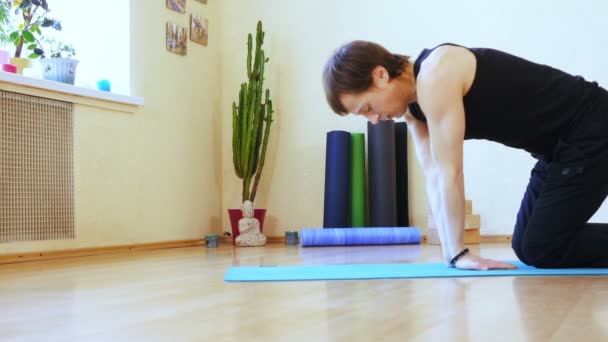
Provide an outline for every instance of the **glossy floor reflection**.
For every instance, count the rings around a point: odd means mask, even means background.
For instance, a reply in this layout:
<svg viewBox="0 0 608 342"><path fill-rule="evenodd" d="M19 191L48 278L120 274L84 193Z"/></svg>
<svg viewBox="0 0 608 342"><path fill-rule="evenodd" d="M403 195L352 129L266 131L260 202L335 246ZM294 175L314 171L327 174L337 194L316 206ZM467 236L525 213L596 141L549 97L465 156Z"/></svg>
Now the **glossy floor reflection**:
<svg viewBox="0 0 608 342"><path fill-rule="evenodd" d="M438 246L410 246L311 248L287 247L279 243L260 248L234 248L228 244L216 249L199 247L140 252L0 266L0 341L150 341L161 340L184 341L343 341L522 341L596 341L608 340L608 277L523 277L415 279L261 283L223 283L225 269L234 265L274 265L435 262L441 261ZM510 260L516 258L507 244L487 244L472 249L484 256Z"/></svg>

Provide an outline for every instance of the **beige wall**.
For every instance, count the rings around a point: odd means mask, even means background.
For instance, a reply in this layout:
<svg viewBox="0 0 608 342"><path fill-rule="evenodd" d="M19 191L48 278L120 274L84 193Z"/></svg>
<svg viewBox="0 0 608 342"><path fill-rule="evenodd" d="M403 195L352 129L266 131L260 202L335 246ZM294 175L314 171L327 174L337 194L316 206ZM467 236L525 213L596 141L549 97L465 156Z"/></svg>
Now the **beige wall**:
<svg viewBox="0 0 608 342"><path fill-rule="evenodd" d="M267 33L267 52L271 59L268 69L268 76L277 112L267 164L257 205L268 208L270 220L267 230L269 235L281 235L284 230L302 227L318 227L322 225L325 143L325 132L336 129L365 132L365 122L357 118L340 118L331 113L325 101L320 80L322 66L329 54L340 44L355 39L374 40L397 52L417 56L421 50L447 41L472 46L486 46L505 50L545 64L550 64L575 74L579 74L608 86L608 69L604 65L608 52L602 32L608 32L608 24L601 14L608 10L608 5L594 0L572 1L530 1L518 0L501 3L479 0L463 2L435 0L426 1L370 0L259 0L255 1L223 0L222 59L222 108L228 108L238 93L238 84L244 80L245 39L247 32L252 32L258 19L263 19ZM482 234L510 234L533 160L528 154L488 142L472 141L465 143L465 185L467 197L473 200L475 213L481 214ZM413 224L426 228L424 179L410 146L410 210ZM232 170L230 144L230 121L223 121L223 135L224 207L238 206L240 200L240 186ZM596 216L596 220L608 219L608 209L605 205Z"/></svg>
<svg viewBox="0 0 608 342"><path fill-rule="evenodd" d="M364 0L210 0L206 6L188 0L188 13L195 7L210 18L210 40L208 48L190 43L188 57L182 57L166 52L164 45L164 24L170 18L187 26L187 16L169 11L156 1L131 0L132 72L133 94L145 98L146 105L132 115L78 105L75 114L75 147L78 238L74 241L8 244L0 245L0 253L84 247L200 238L205 233L230 229L225 209L240 206L240 182L233 172L231 145L231 102L237 98L239 85L245 78L246 34L254 31L258 19L263 20L267 33L266 50L271 59L267 69L267 84L272 91L276 112L266 164L256 206L268 208L266 233L271 236L281 235L287 229L322 226L326 132L338 129L365 133L366 122L356 118L342 118L332 114L325 101L320 80L321 68L327 57L338 45L353 39L375 40L392 50L416 56L423 48L447 41L473 46L487 46L502 49L585 76L604 85L608 84L608 69L603 66L608 54L600 33L608 31L608 25L602 16L608 5L591 0L579 1L513 1L501 4L479 0L469 2ZM483 142L467 142L465 146L466 197L473 199L475 212L481 214L483 233L509 234L532 161L526 154ZM426 228L424 179L415 159L409 160L410 180L410 210L413 224ZM608 217L605 207L598 218ZM410 143L410 157L415 155Z"/></svg>
<svg viewBox="0 0 608 342"><path fill-rule="evenodd" d="M169 11L159 1L131 0L131 18L132 94L145 98L145 105L133 114L117 112L76 104L74 117L75 135L75 184L77 240L64 241L0 244L0 254L8 253L128 244L201 238L205 232L220 231L221 186L222 182L220 147L220 77L219 2L210 0L207 6L188 0L188 15L192 9L210 18L211 27L208 48L190 43L187 57L179 56L164 50L165 21L173 20L187 26L189 16Z"/></svg>

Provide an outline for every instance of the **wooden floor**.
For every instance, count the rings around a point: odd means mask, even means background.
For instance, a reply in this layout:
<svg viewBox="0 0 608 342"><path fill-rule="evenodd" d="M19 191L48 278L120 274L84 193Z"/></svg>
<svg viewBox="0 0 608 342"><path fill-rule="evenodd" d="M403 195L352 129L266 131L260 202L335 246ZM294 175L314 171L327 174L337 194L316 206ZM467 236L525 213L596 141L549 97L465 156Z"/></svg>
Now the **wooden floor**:
<svg viewBox="0 0 608 342"><path fill-rule="evenodd" d="M403 246L300 249L272 243L264 248L234 248L228 244L214 250L201 247L182 248L6 265L0 266L0 341L340 341L597 341L608 341L608 277L518 277L430 279L263 283L223 283L225 269L233 265L271 265L434 262L440 260L437 246ZM473 249L485 256L503 259L515 259L507 244L487 244Z"/></svg>

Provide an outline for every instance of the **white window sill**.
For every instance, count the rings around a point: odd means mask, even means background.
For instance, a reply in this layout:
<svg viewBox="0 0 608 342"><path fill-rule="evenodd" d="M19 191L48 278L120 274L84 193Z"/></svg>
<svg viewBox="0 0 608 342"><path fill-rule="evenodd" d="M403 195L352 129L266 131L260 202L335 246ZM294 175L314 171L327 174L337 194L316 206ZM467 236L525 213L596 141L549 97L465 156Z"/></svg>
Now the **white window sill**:
<svg viewBox="0 0 608 342"><path fill-rule="evenodd" d="M139 106L144 106L144 98L118 94L75 86L58 82L44 80L0 71L0 90L15 92L79 104L126 112L133 112L137 111Z"/></svg>

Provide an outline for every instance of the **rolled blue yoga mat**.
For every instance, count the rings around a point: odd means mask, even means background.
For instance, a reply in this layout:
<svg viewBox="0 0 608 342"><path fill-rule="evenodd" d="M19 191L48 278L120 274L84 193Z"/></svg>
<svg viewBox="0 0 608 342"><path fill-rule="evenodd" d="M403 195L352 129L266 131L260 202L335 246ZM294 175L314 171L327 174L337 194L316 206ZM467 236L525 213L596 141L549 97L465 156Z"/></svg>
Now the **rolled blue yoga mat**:
<svg viewBox="0 0 608 342"><path fill-rule="evenodd" d="M370 215L369 219L371 227L397 227L396 177L395 154L395 128L394 121L381 121L376 124L372 124L368 121L368 151L369 201Z"/></svg>
<svg viewBox="0 0 608 342"><path fill-rule="evenodd" d="M327 133L326 148L325 179L324 206L324 211L323 228L350 227L350 206L351 202L350 195L350 156L351 152L350 148L351 136L349 132L341 131L332 131Z"/></svg>
<svg viewBox="0 0 608 342"><path fill-rule="evenodd" d="M331 280L393 279L400 278L476 277L489 276L588 276L592 275L601 276L608 276L608 268L598 269L539 269L529 266L517 261L511 261L519 268L510 270L495 270L483 271L461 270L447 267L444 263L432 263L410 264L397 263L389 264L366 264L295 266L247 267L232 267L227 270L224 280L228 282L292 281Z"/></svg>
<svg viewBox="0 0 608 342"><path fill-rule="evenodd" d="M318 229L304 228L300 230L300 241L302 247L323 246L349 246L372 245L416 244L419 244L421 240L421 230L417 227L375 227L371 228L355 228L345 229L341 228L325 229Z"/></svg>
<svg viewBox="0 0 608 342"><path fill-rule="evenodd" d="M396 192L397 214L397 226L409 226L408 188L407 141L407 126L405 122L395 123L395 131L396 175Z"/></svg>

